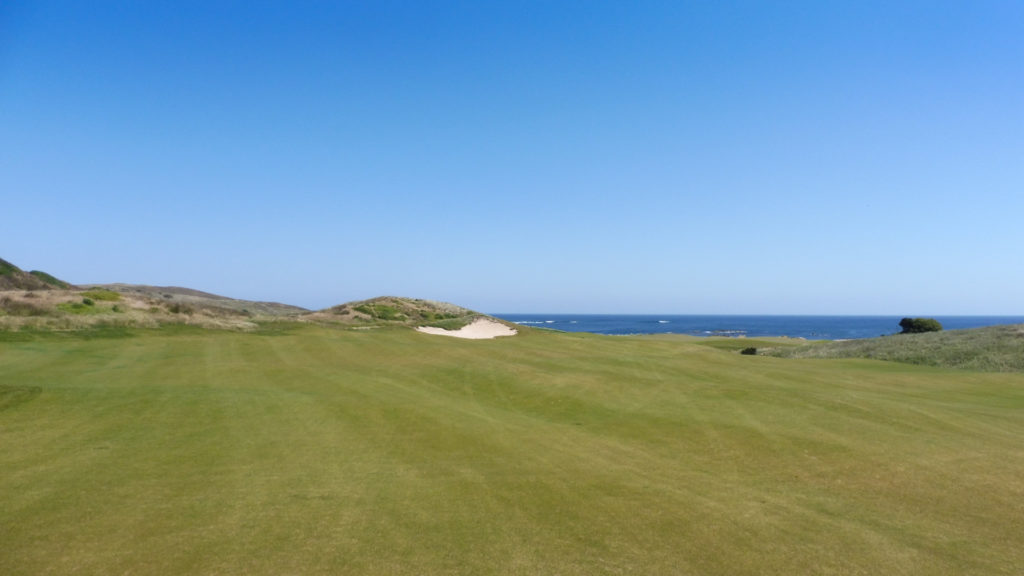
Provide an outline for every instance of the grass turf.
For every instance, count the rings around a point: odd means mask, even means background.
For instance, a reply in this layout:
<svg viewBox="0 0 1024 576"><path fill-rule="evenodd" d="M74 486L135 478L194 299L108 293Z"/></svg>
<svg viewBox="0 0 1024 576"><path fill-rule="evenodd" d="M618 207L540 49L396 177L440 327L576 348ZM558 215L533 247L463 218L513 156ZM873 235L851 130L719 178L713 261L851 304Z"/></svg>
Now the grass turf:
<svg viewBox="0 0 1024 576"><path fill-rule="evenodd" d="M0 343L0 574L620 574L1014 574L1024 561L1024 375L982 374L863 360L800 360L745 356L688 341L526 331L514 338L475 342L429 336L406 329L347 330L288 326L267 334L241 334L179 327L88 339L53 334Z"/></svg>

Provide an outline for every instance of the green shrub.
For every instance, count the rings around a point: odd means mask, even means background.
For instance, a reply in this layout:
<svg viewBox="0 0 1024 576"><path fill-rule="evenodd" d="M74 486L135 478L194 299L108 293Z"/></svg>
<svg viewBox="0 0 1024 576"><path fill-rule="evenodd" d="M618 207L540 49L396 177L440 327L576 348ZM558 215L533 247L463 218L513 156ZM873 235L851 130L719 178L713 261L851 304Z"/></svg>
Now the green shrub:
<svg viewBox="0 0 1024 576"><path fill-rule="evenodd" d="M426 326L440 328L451 331L459 330L469 324L470 318L464 317L453 318L439 319L426 323Z"/></svg>
<svg viewBox="0 0 1024 576"><path fill-rule="evenodd" d="M405 317L399 312L399 310L391 306L383 305L374 306L375 314L378 319L385 320L397 320Z"/></svg>
<svg viewBox="0 0 1024 576"><path fill-rule="evenodd" d="M69 283L60 280L45 272L34 270L29 272L29 274L37 278L47 284L59 288L66 289L70 287Z"/></svg>
<svg viewBox="0 0 1024 576"><path fill-rule="evenodd" d="M383 304L364 304L353 308L357 311L370 316L372 319L387 321L402 320L406 317L395 307Z"/></svg>
<svg viewBox="0 0 1024 576"><path fill-rule="evenodd" d="M94 289L82 293L83 296L99 301L119 301L122 296L118 293L110 290L102 289Z"/></svg>
<svg viewBox="0 0 1024 576"><path fill-rule="evenodd" d="M94 300L88 297L86 297L82 299L82 303L86 306L94 306L95 304Z"/></svg>
<svg viewBox="0 0 1024 576"><path fill-rule="evenodd" d="M898 325L902 328L902 334L933 332L943 331L943 327L937 320L930 318L903 318Z"/></svg>
<svg viewBox="0 0 1024 576"><path fill-rule="evenodd" d="M743 355L756 355L757 353L757 348L753 347L747 347L743 349L739 352Z"/></svg>
<svg viewBox="0 0 1024 576"><path fill-rule="evenodd" d="M93 302L87 298L80 302L63 302L58 304L57 309L74 314L95 314L101 311L97 308L96 308ZM89 305L84 301L89 300Z"/></svg>
<svg viewBox="0 0 1024 576"><path fill-rule="evenodd" d="M12 264L0 258L0 276L4 276L13 275L19 269Z"/></svg>

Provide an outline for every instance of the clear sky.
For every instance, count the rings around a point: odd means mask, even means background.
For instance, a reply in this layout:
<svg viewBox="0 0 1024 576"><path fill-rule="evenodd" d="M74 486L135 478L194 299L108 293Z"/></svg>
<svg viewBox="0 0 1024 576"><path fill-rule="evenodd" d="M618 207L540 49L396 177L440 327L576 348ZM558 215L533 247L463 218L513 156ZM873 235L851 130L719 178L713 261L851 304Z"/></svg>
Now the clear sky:
<svg viewBox="0 0 1024 576"><path fill-rule="evenodd" d="M828 2L257 2L78 1L0 3L0 258L77 283L121 282L185 286L239 298L278 301L314 308L385 294L444 300L487 312L862 314L1024 314L1024 1Z"/></svg>

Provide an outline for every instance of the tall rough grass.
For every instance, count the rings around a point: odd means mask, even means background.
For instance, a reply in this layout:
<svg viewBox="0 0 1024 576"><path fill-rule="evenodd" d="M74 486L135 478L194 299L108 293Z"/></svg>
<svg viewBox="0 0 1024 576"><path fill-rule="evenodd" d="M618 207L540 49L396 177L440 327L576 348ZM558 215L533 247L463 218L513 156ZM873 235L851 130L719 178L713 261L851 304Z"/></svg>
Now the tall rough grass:
<svg viewBox="0 0 1024 576"><path fill-rule="evenodd" d="M967 330L958 330L917 334L899 334L870 339L811 343L804 346L769 349L762 352L766 355L794 358L866 358L940 367L989 372L1024 372L1024 324L996 326Z"/></svg>

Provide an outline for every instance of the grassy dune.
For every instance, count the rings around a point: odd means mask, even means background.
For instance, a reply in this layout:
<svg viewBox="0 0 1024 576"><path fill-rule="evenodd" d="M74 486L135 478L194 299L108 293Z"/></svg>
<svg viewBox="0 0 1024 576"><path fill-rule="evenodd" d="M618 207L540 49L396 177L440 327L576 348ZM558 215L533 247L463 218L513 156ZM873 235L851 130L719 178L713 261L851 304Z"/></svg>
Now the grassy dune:
<svg viewBox="0 0 1024 576"><path fill-rule="evenodd" d="M802 360L745 356L682 339L609 337L536 331L489 342L427 336L407 329L343 330L314 326L278 327L274 332L238 333L179 327L91 336L24 335L0 346L0 574L84 574L1017 574L1024 561L1024 375L982 374L864 360Z"/></svg>

